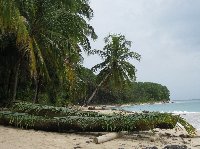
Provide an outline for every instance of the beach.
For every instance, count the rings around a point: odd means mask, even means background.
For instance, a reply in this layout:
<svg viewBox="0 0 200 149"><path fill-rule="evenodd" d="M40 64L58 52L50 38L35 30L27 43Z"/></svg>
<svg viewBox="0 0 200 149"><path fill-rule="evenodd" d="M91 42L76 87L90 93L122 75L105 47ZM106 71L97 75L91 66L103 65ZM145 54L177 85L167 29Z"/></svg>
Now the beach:
<svg viewBox="0 0 200 149"><path fill-rule="evenodd" d="M95 144L93 141L94 138L108 133L110 132L94 133L96 132L90 133L63 133L49 132L30 130L25 130L16 128L0 126L0 145L1 149L25 149L29 148L36 149L66 149L77 149L79 148L86 149L142 149L147 147L151 147L155 146L161 149L168 145L185 145L192 149L200 149L200 131L195 138L187 138L187 133L183 128L177 127L171 130L167 130L155 129L155 135L152 131L142 132L137 132L129 134L126 134L119 138L112 140L99 144ZM107 110L92 110L100 113L107 114L115 113L128 114L127 111L112 110L109 106ZM91 111L86 108L81 107L83 111ZM100 106L96 109L101 109ZM186 138L183 137L186 136Z"/></svg>
<svg viewBox="0 0 200 149"><path fill-rule="evenodd" d="M164 148L167 145L185 145L189 148L194 149L200 149L200 137L190 138L182 138L178 136L185 133L181 130L175 131L177 130L156 130L156 134L154 135L150 133L145 134L141 132L141 134L129 134L117 139L102 143L103 144L97 144L93 143L93 138L99 135L106 134L104 133L61 133L49 132L30 130L25 130L16 128L0 126L0 148L3 149L76 149L80 148L85 149L124 149L139 149L156 146L160 149ZM198 137L200 134L198 131Z"/></svg>
<svg viewBox="0 0 200 149"><path fill-rule="evenodd" d="M127 133L121 137L116 139L112 140L99 144L95 144L93 141L94 138L102 135L109 134L109 132L91 132L77 133L71 132L65 133L49 132L32 130L28 130L10 127L0 126L0 148L3 149L80 149L138 149L144 149L148 147L153 147L155 146L159 149L163 149L166 145L181 145L179 146L185 145L189 148L194 149L200 149L200 132L197 130L197 135L193 138L188 137L187 133L185 130L178 126L173 129L164 130L158 129L154 129L154 133L151 131ZM102 110L92 110L100 113L109 114L114 112L117 113L127 114L127 111L113 110L110 108ZM82 108L83 111L90 111L86 108Z"/></svg>

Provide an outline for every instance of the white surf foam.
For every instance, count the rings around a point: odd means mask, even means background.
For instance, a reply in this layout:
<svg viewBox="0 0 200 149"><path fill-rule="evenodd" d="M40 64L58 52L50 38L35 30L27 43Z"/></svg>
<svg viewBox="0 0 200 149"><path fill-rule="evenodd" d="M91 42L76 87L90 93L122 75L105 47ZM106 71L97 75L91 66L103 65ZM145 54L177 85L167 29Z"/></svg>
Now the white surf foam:
<svg viewBox="0 0 200 149"><path fill-rule="evenodd" d="M200 112L189 112L185 113L180 113L180 116L187 120L187 122L188 122L194 126L197 130L200 130Z"/></svg>

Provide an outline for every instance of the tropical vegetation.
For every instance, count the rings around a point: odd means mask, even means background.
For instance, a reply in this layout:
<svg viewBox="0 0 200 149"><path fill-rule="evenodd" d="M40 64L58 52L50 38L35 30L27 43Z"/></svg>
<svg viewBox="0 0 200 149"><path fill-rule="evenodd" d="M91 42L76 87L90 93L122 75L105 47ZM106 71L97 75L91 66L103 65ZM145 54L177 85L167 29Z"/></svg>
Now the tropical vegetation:
<svg viewBox="0 0 200 149"><path fill-rule="evenodd" d="M125 36L118 34L110 34L105 39L105 47L101 50L92 50L90 44L90 38L94 40L97 38L93 28L89 23L93 16L93 11L90 6L88 0L74 0L60 1L46 0L42 1L36 0L0 0L0 105L5 105L16 100L31 101L35 103L43 103L57 105L79 104L100 103L116 103L139 102L169 100L169 92L167 88L153 83L136 83L136 67L128 61L132 59L140 60L141 56L137 53L130 50L131 46L131 41L126 40ZM83 67L83 61L82 52L84 51L88 54L98 54L104 61L96 65L90 70L87 68ZM97 71L101 72L97 75L93 74Z"/></svg>
<svg viewBox="0 0 200 149"><path fill-rule="evenodd" d="M97 37L92 26L87 22L93 17L93 10L90 8L88 0L60 0L62 1L46 0L42 1L38 0L0 0L0 19L1 67L1 100L8 99L13 102L16 98L19 81L25 82L28 78L29 85L35 86L34 102L39 102L38 94L43 84L45 88L46 86L52 102L55 102L53 98L56 98L56 94L57 90L69 90L70 96L71 97L77 89L77 85L81 80L77 75L81 68L80 64L82 60L81 53L83 51L89 52L91 48L90 45L89 38L96 39Z"/></svg>
<svg viewBox="0 0 200 149"><path fill-rule="evenodd" d="M111 115L100 114L96 112L87 112L83 113L83 111L76 110L76 112L72 109L61 107L52 107L33 104L27 103L18 103L5 111L0 111L0 124L5 125L9 125L22 128L39 130L52 131L64 132L69 131L92 131L96 132L109 131L116 131L114 132L123 131L127 131L131 132L134 131L153 130L154 128L171 129L175 127L178 122L184 126L190 136L195 135L195 130L193 126L192 126L183 119L176 115L173 115L169 113L142 113L128 114L130 115L124 114L109 114Z"/></svg>
<svg viewBox="0 0 200 149"><path fill-rule="evenodd" d="M96 71L100 69L101 70L97 78L101 80L101 81L96 88L91 96L88 100L86 104L89 104L96 93L98 89L102 84L106 84L110 86L110 88L114 88L114 89L118 88L122 89L125 85L127 83L135 81L136 76L135 75L136 71L135 66L131 64L128 60L133 59L135 59L139 61L141 56L138 53L130 51L131 43L131 41L127 41L123 35L110 35L105 38L105 45L103 49L104 50L94 50L93 52L96 54L100 55L100 56L103 60L103 62L94 66L92 70Z"/></svg>
<svg viewBox="0 0 200 149"><path fill-rule="evenodd" d="M105 39L105 47L101 50L91 50L90 41L98 38L94 29L89 23L93 16L93 10L91 9L89 0L0 0L0 106L4 106L0 111L0 124L14 126L22 128L63 132L64 131L128 131L151 130L155 128L172 129L179 122L184 126L190 135L195 134L195 129L183 119L168 113L137 113L128 115L118 114L106 115L93 112L85 112L78 109L66 108L69 104L106 104L146 102L165 101L169 100L169 91L166 87L159 84L147 82L136 82L136 67L128 60L133 59L140 61L141 56L138 53L131 51L131 41L126 40L125 36L120 34L110 34ZM83 66L83 52L90 54L97 54L104 60L99 64L95 65L91 70ZM30 103L18 102L18 100L32 102ZM99 74L93 74L99 70ZM59 105L64 107L55 107Z"/></svg>

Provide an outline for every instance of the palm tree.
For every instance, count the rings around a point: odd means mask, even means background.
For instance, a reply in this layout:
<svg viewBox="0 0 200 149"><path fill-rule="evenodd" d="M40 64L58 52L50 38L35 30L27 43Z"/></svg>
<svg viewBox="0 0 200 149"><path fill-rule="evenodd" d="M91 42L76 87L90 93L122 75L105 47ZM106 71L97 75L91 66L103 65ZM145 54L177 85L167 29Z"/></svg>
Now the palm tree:
<svg viewBox="0 0 200 149"><path fill-rule="evenodd" d="M23 59L24 55L29 55L30 71L35 80L36 86L36 90L35 101L37 101L38 93L38 83L39 81L38 76L45 76L50 81L49 70L51 67L55 68L55 72L59 75L67 73L67 70L65 62L67 58L69 52L79 54L81 49L82 49L88 52L90 49L90 43L88 37L95 39L97 38L93 28L87 22L93 17L93 12L89 5L89 0L30 0L0 0L0 29L2 34L10 33L14 33L16 37L16 44L19 51L23 51L18 60L15 71L15 82L13 94L13 100L15 100L17 85L17 80L19 72L21 59ZM49 62L47 66L47 61Z"/></svg>
<svg viewBox="0 0 200 149"><path fill-rule="evenodd" d="M103 60L103 62L94 66L92 69L94 71L101 70L97 77L101 78L101 81L92 94L86 103L87 106L91 101L99 88L103 85L103 83L108 82L114 87L118 87L123 86L123 84L129 81L130 82L135 81L136 77L135 72L136 74L136 71L135 66L131 64L128 60L131 59L135 59L139 61L141 57L138 53L130 51L131 43L131 41L127 41L123 35L117 34L113 34L115 35L110 35L105 38L105 44L106 44L103 49L104 50L95 50L91 53L100 55L100 56Z"/></svg>

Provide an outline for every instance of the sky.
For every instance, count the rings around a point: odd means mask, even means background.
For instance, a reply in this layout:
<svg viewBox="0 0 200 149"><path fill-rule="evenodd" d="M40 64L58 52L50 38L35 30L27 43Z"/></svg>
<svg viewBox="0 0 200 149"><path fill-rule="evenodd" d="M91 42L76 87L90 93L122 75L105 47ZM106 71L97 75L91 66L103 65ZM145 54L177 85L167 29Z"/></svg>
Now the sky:
<svg viewBox="0 0 200 149"><path fill-rule="evenodd" d="M137 81L146 82L152 82L161 84L167 86L170 91L170 99L175 100L200 99L200 8L199 10L200 0L90 0L90 5L94 11L94 16L90 23L94 28L99 38L94 42L91 41L92 49L102 49L104 46L104 39L108 34L119 33L125 35L127 40L132 41L132 45L131 50L141 54L142 58L140 62L133 60L130 62L137 67ZM91 56L87 57L85 54L84 66L89 68L102 61L98 56Z"/></svg>

